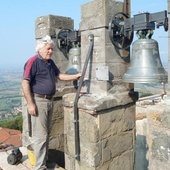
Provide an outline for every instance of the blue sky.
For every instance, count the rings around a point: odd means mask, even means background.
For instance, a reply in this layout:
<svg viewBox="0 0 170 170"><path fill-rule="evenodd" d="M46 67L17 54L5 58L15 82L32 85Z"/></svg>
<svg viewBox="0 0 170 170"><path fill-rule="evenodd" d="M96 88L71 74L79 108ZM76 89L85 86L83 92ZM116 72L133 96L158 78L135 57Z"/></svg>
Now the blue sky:
<svg viewBox="0 0 170 170"><path fill-rule="evenodd" d="M67 0L63 1L55 0L1 0L0 9L0 35L1 39L0 44L0 59L1 57L0 67L3 66L8 67L15 66L23 66L28 58L35 54L35 21L37 17L43 16L51 14L52 15L56 15L69 17L73 19L75 25L75 29L78 29L79 24L81 20L81 5L82 5L93 0L72 0L74 1ZM131 0L131 17L136 14L140 12L148 12L152 13L167 10L167 0ZM152 38L158 40L159 44L161 56L163 60L167 60L168 40L167 32L162 28L156 30Z"/></svg>

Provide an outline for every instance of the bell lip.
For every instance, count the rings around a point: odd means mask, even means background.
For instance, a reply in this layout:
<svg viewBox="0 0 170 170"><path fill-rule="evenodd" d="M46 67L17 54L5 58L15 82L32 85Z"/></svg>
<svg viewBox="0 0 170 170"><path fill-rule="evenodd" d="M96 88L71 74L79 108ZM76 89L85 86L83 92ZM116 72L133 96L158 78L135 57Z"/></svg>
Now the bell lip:
<svg viewBox="0 0 170 170"><path fill-rule="evenodd" d="M137 78L132 78L134 79L130 78L126 79L128 78L122 78L122 82L129 83L138 83L141 84L139 83L153 84L161 84L162 83L167 84L168 82L168 77L163 79L148 79L144 78L146 79L143 78L139 79L139 77Z"/></svg>

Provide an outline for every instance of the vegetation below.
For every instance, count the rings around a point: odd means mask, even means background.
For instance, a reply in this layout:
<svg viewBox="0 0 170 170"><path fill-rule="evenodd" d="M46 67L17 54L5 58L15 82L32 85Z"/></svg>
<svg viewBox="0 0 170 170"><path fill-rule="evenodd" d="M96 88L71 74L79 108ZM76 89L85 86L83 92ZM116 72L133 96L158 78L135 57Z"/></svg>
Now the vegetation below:
<svg viewBox="0 0 170 170"><path fill-rule="evenodd" d="M16 69L0 69L1 74L0 75L0 127L12 129L19 130L22 132L22 108L21 110L22 102L21 87L22 73L22 69L18 69L14 68Z"/></svg>
<svg viewBox="0 0 170 170"><path fill-rule="evenodd" d="M19 130L22 132L22 126L23 120L22 119L22 115L18 115L20 116L16 116L15 118L12 118L8 120L4 120L0 122L0 127L12 129Z"/></svg>

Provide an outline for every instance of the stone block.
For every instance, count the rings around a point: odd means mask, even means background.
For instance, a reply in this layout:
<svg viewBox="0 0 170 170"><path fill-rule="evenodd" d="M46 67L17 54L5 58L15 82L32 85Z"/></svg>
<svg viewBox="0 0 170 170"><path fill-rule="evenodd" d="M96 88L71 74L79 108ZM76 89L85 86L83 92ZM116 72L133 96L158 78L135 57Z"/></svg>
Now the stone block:
<svg viewBox="0 0 170 170"><path fill-rule="evenodd" d="M127 109L123 108L119 108L119 112L117 112L117 110L112 108L108 110L107 114L104 114L103 111L102 111L97 114L101 115L99 117L100 135L100 139L104 139L107 138L112 135L116 135L115 134L127 132L132 130L133 131L135 127L135 110L134 112L135 107L132 105Z"/></svg>
<svg viewBox="0 0 170 170"><path fill-rule="evenodd" d="M66 28L73 29L74 29L74 22L71 18L67 17L52 15L48 15L46 16L42 16L37 18L35 22L35 38L38 39L43 37L47 35L54 36L56 35L56 29Z"/></svg>
<svg viewBox="0 0 170 170"><path fill-rule="evenodd" d="M110 43L108 43L107 45L106 43L105 52L105 56L106 56L105 58L106 62L111 63L126 63L124 62L129 63L130 61L130 57L129 55L130 53L126 51L123 53L124 49L123 51L121 50L119 50L115 49L114 45Z"/></svg>
<svg viewBox="0 0 170 170"><path fill-rule="evenodd" d="M111 135L115 135L115 134L123 132L122 126L124 122L123 122L122 118L124 115L125 110L123 109L119 110L119 112L115 111L117 110L109 109L107 113L108 114L104 114L101 110L100 115L100 124L99 122L100 128L100 138L103 139L104 139L110 136Z"/></svg>
<svg viewBox="0 0 170 170"><path fill-rule="evenodd" d="M84 164L79 164L77 161L76 164L75 169L70 169L68 170L75 170L76 169L77 170L96 170L96 167L89 167L88 165Z"/></svg>
<svg viewBox="0 0 170 170"><path fill-rule="evenodd" d="M109 80L112 81L121 80L122 78L122 77L126 71L125 63L107 63L107 64L109 68L110 75Z"/></svg>
<svg viewBox="0 0 170 170"><path fill-rule="evenodd" d="M83 20L80 24L80 30L84 30L96 28L103 27L107 27L110 21L114 14L118 12L122 12L123 8L123 2L121 2L110 0L97 0L90 2L83 5L82 6L81 8L82 12L82 20Z"/></svg>
<svg viewBox="0 0 170 170"><path fill-rule="evenodd" d="M67 167L66 170L76 170L75 165L75 161L76 163L75 159L72 159L72 156L65 154L65 167ZM79 170L80 170L80 169L79 168Z"/></svg>
<svg viewBox="0 0 170 170"><path fill-rule="evenodd" d="M133 131L135 128L136 124L135 117L136 117L135 110L135 105L133 105L129 106L129 107L125 109L124 116L123 114L122 120L124 123L122 127L122 130L123 132L128 131Z"/></svg>
<svg viewBox="0 0 170 170"><path fill-rule="evenodd" d="M49 149L56 149L56 150L64 152L64 136L65 135L61 134L57 136L55 134L55 138L54 136L52 137L51 135L49 145Z"/></svg>
<svg viewBox="0 0 170 170"><path fill-rule="evenodd" d="M86 165L86 167L93 167L91 168L95 167L95 168L99 166L101 162L101 156L102 158L101 149L101 145L100 147L101 143L100 142L98 143L89 143L85 142L87 143L84 142L81 146L81 160L82 164Z"/></svg>
<svg viewBox="0 0 170 170"><path fill-rule="evenodd" d="M107 153L111 155L111 159L112 159L124 153L129 150L133 149L133 136L132 132L123 132L125 133L120 133L113 136L111 136L107 138L102 141L102 150L104 153L104 150L109 151L109 153ZM102 158L104 158L103 155Z"/></svg>
<svg viewBox="0 0 170 170"><path fill-rule="evenodd" d="M74 131L74 109L71 107L66 107L68 106L64 107L64 124L68 126L64 126L64 134L66 134L71 135L71 133L73 137Z"/></svg>
<svg viewBox="0 0 170 170"><path fill-rule="evenodd" d="M63 113L63 109L62 100L60 99L55 101L54 101L54 105L53 108L54 106L53 113L53 118L52 116L53 121L56 121L58 119L62 119L64 117ZM53 99L55 100L55 98Z"/></svg>
<svg viewBox="0 0 170 170"><path fill-rule="evenodd" d="M82 145L84 142L85 144L88 143L97 143L99 140L99 125L98 118L99 116L89 114L88 111L84 110L81 109L79 112L79 124L80 136L82 143L81 141Z"/></svg>
<svg viewBox="0 0 170 170"><path fill-rule="evenodd" d="M64 118L60 118L62 119L58 119L52 122L53 126L52 125L52 130L50 134L51 137L54 137L60 134L63 134L64 132Z"/></svg>
<svg viewBox="0 0 170 170"><path fill-rule="evenodd" d="M73 157L75 157L75 142L74 135L72 134L69 135L68 133L65 137L65 144L64 142L65 149L65 153L72 156Z"/></svg>
<svg viewBox="0 0 170 170"><path fill-rule="evenodd" d="M115 170L113 169L118 170L133 170L134 168L134 154L133 150L130 150L122 154L118 157L115 158L115 160L114 158L112 162L109 162L109 170Z"/></svg>
<svg viewBox="0 0 170 170"><path fill-rule="evenodd" d="M88 64L86 75L85 79L88 79L88 75L92 75L91 76L91 79L94 80L96 79L95 70L98 67L104 66L108 66L109 70L109 81L111 81L114 79L122 79L123 76L126 71L127 67L127 66L126 62L129 61L129 53L124 53L124 54L114 48L114 47L111 43L110 40L108 36L108 31L104 28L99 28L101 29L94 30L90 30L82 32L81 37L82 35L82 44L84 44L82 49L81 52L81 61L82 61L81 65L82 69L86 60L88 49L89 51L89 46L90 42L89 39L89 35L92 34L94 35L94 43L93 52ZM110 43L105 44L107 43L104 41L106 41L110 42ZM101 46L105 46L105 48L101 48ZM92 60L93 64L91 62Z"/></svg>

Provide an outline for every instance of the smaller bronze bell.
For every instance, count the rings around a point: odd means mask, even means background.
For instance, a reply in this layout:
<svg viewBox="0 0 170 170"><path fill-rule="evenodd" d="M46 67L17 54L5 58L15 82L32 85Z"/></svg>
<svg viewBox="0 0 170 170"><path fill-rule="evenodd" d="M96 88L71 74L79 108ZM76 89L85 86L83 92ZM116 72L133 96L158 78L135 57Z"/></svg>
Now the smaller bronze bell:
<svg viewBox="0 0 170 170"><path fill-rule="evenodd" d="M76 74L80 72L81 70L81 62L80 58L81 54L81 50L80 47L74 47L70 49L69 52L69 61L68 66L66 72L66 74Z"/></svg>

